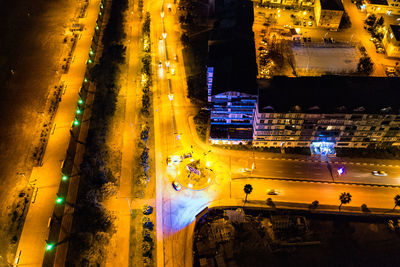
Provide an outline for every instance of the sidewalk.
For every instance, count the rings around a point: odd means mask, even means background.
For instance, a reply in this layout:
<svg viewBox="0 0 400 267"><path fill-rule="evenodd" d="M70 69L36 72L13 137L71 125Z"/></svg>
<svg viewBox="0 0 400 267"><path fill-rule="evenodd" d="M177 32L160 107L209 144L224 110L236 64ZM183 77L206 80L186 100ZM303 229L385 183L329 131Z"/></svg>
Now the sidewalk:
<svg viewBox="0 0 400 267"><path fill-rule="evenodd" d="M70 137L69 129L75 116L76 104L79 98L78 93L86 71L86 63L99 7L99 1L90 1L87 11L88 16L80 21L86 28L77 44L75 51L75 58L72 63L68 74L62 76L61 79L67 85L67 89L65 93L62 97L54 123L58 126L54 130L49 140L43 161L43 166L34 168L31 175L32 180L37 179L36 185L38 189L36 200L30 207L26 219L17 250L17 256L20 252L19 265L42 266L46 243L49 231L48 224L54 209L55 201L61 179L61 165L65 157Z"/></svg>
<svg viewBox="0 0 400 267"><path fill-rule="evenodd" d="M222 199L208 202L208 208L216 208L214 209L223 208L256 208L268 210L274 210L278 209L287 210L296 210L300 211L309 212L313 214L321 214L344 215L351 215L374 216L387 217L391 216L400 217L400 210L393 210L378 208L368 208L369 211L362 211L360 207L344 205L341 207L341 211L339 213L338 206L340 205L326 205L320 204L316 209L310 209L311 204L303 203L299 203L283 202L273 201L273 205L267 205L266 201L260 200L248 200L244 205L244 199Z"/></svg>

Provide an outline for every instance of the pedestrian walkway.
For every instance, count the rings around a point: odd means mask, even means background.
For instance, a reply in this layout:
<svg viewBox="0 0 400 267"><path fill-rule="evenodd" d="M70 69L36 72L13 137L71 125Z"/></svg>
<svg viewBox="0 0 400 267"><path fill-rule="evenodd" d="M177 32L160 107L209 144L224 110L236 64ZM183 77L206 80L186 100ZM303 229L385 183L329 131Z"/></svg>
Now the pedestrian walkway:
<svg viewBox="0 0 400 267"><path fill-rule="evenodd" d="M65 158L70 136L69 129L74 119L76 108L76 104L79 98L78 93L86 71L86 62L90 48L100 1L91 1L87 9L87 17L80 21L86 28L78 42L75 51L75 59L71 64L69 73L61 77L67 87L59 106L55 120L56 127L50 137L43 160L43 165L33 169L31 176L32 180L36 179L37 193L35 203L31 204L26 219L17 250L19 265L42 266L49 229L49 221L54 209L55 201L61 179L61 164Z"/></svg>

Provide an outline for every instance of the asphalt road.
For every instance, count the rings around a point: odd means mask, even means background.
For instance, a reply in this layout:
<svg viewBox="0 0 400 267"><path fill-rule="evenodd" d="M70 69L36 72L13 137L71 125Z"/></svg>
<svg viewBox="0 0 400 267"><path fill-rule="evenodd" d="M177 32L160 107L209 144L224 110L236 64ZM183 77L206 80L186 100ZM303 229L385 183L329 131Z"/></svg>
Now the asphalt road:
<svg viewBox="0 0 400 267"><path fill-rule="evenodd" d="M325 157L321 161L311 158L307 161L280 159L269 159L255 158L251 157L246 160L242 158L234 157L232 167L233 177L252 176L291 179L296 179L322 181L332 181L371 184L400 185L400 167L383 166L373 163L350 162L332 161L327 162ZM375 170L384 170L388 175L386 176L375 176L371 173ZM251 172L243 172L241 168L247 168L252 165L253 161L255 162L255 169ZM344 166L345 174L338 176L337 169Z"/></svg>

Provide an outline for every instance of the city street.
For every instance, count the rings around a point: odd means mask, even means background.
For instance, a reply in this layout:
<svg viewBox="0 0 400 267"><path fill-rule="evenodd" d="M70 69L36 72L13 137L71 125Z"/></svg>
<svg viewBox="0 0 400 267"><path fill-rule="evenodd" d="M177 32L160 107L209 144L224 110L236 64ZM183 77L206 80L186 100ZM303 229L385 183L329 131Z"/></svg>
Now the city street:
<svg viewBox="0 0 400 267"><path fill-rule="evenodd" d="M151 60L153 83L151 88L154 120L154 139L149 141L150 150L156 155L150 157L151 176L142 197L137 197L133 190L138 171L136 159L139 153L137 144L142 122L140 113L142 97L141 75L142 27L144 16L141 20L137 1L129 0L129 8L126 14L126 63L121 72L121 88L109 141L121 142L121 171L117 196L105 202L105 207L116 216L116 232L112 238L106 266L136 266L144 261L139 243L142 239L141 207L147 203L155 208L151 218L156 226L156 253L152 256L155 265L169 267L193 266L193 237L195 216L206 207L234 207L243 206L244 193L243 188L245 184L252 184L253 190L245 206L268 207L265 201L270 198L277 202L291 204L295 207L297 203L309 204L317 199L321 205L339 206L339 193L350 192L353 197L347 206L358 207L365 203L369 208L393 209L393 197L400 192L400 160L351 159L267 153L248 150L231 150L214 146L199 140L193 119L199 109L188 99L185 66L193 63L184 61L180 39L182 32L176 15L178 5L172 0L144 0L143 15L148 11L151 15ZM69 73L60 77L66 87L55 118L55 125L48 143L42 166L33 169L30 181L35 180L37 192L28 212L17 250L19 265L41 266L45 252L46 241L49 231L49 219L53 213L56 196L62 176L60 166L65 158L70 136L69 130L74 119L79 90L83 80L100 1L90 1L87 11L87 16L79 21L86 26L77 44ZM322 36L329 36L343 42L361 42L366 48L376 66L373 76L385 76L385 67L395 62L377 53L368 33L363 27L363 16L349 0L344 0L344 5L352 20L352 28L339 32L328 32L312 26L300 27L303 34L320 43ZM211 169L213 181L197 190L188 189L190 182L183 184L180 190L172 186L172 182L179 182L176 175L178 169L167 165L167 157L174 155L180 156L186 153L193 154L181 163L181 170L186 170L192 156L207 162L208 175L201 176L207 179ZM257 23L254 27L257 46L260 40L262 21L259 17L264 9L256 7L255 14ZM279 11L269 8L266 13L286 13L278 18L278 24L291 19L289 11ZM388 176L374 176L371 171L384 171ZM276 189L277 195L267 195L270 189ZM309 21L309 13L298 13ZM338 175L338 168L344 168L344 174ZM136 219L131 210L140 214Z"/></svg>
<svg viewBox="0 0 400 267"><path fill-rule="evenodd" d="M266 201L266 189L275 188L282 191L277 197L280 201L311 203L317 197L321 204L338 205L339 192L348 191L354 194L354 200L350 205L360 205L364 203L372 207L393 207L393 197L399 189L362 186L352 186L340 184L332 184L297 182L253 178L247 179L248 174L241 171L254 161L255 169L250 176L290 179L301 179L323 181L358 182L381 184L385 183L398 185L400 176L400 167L381 166L382 161L350 163L337 163L336 159L330 163L331 172L326 162L311 162L317 160L310 157L299 157L299 160L287 160L292 156L284 155L273 158L265 153L240 152L224 150L202 143L197 137L192 119L195 111L186 97L185 84L182 61L176 62L177 69L175 75L166 72L165 61L173 62L171 56L175 53L182 59L177 28L173 22L176 18L170 16L169 12L165 9L164 16L165 30L167 34L166 41L158 41L162 35L161 8L155 3L150 5L152 17L152 38L156 53L153 60L156 69L159 74L154 91L154 103L155 125L157 193L157 266L192 266L192 252L193 222L196 214L209 204L232 197L233 201L223 203L229 205L235 205L244 198L243 187L245 183L252 183L255 193L248 198ZM167 156L185 152L192 152L202 154L212 149L209 158L212 167L216 173L216 180L211 186L201 191L195 191L184 188L176 193L171 184L174 179L167 171L166 162ZM388 177L376 177L371 174L371 170L384 170L388 173ZM376 190L381 197L380 201L367 203ZM345 175L337 177L337 167L344 165L347 171ZM160 60L163 64L162 70L157 67ZM165 56L165 43L168 53L168 60ZM171 3L172 13L176 7ZM168 78L172 79L169 87ZM168 5L167 1L164 6Z"/></svg>

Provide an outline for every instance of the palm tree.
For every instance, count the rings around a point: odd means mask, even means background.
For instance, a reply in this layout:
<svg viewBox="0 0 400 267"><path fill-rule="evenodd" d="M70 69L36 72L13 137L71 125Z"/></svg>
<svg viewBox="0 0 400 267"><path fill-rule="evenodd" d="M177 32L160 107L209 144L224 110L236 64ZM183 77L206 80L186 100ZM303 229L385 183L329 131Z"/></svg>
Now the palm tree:
<svg viewBox="0 0 400 267"><path fill-rule="evenodd" d="M248 202L247 201L248 194L249 194L251 193L253 189L251 184L246 184L244 187L244 192L246 195L244 203Z"/></svg>
<svg viewBox="0 0 400 267"><path fill-rule="evenodd" d="M352 197L350 193L344 192L342 193L341 193L339 198L341 202L340 206L339 207L339 211L341 211L341 207L343 204L347 204L350 203Z"/></svg>
<svg viewBox="0 0 400 267"><path fill-rule="evenodd" d="M394 198L395 205L393 209L394 211L396 207L399 206L400 206L400 195L396 195Z"/></svg>

